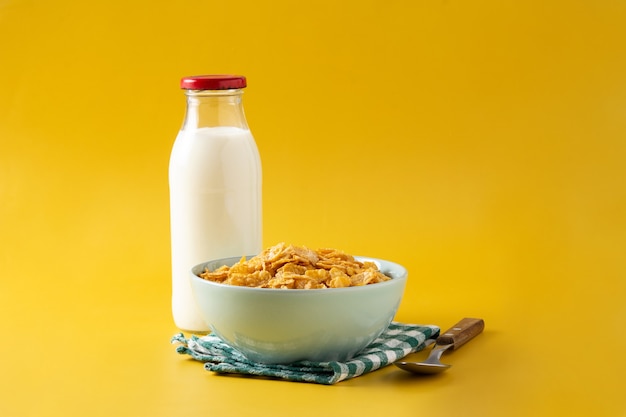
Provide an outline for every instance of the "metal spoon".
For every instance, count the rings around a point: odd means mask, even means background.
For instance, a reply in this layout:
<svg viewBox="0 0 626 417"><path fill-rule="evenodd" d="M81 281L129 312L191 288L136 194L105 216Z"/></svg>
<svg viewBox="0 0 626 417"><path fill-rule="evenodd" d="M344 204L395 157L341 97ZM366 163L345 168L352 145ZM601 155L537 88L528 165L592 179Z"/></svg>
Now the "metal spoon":
<svg viewBox="0 0 626 417"><path fill-rule="evenodd" d="M482 332L484 328L484 322L482 319L468 318L464 318L436 339L436 343L426 360L422 362L395 361L394 365L408 372L423 374L430 374L437 373L447 370L451 365L440 363L440 357L446 350L450 349L455 350ZM429 341L426 341L427 345Z"/></svg>

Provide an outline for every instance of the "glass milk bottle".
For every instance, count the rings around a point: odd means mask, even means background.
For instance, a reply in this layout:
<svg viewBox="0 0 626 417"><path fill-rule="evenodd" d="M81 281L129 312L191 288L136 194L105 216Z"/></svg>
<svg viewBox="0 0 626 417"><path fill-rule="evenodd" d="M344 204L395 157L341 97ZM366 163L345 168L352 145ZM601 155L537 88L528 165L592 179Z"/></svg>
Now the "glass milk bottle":
<svg viewBox="0 0 626 417"><path fill-rule="evenodd" d="M191 292L190 271L192 267L205 261L226 257L253 255L262 250L261 161L255 141L247 125L242 102L243 89L247 85L245 77L227 75L187 76L180 81L187 98L186 113L182 127L174 143L170 158L169 172L172 270L172 308L175 325L182 330L194 332L205 332L209 330L200 316Z"/></svg>

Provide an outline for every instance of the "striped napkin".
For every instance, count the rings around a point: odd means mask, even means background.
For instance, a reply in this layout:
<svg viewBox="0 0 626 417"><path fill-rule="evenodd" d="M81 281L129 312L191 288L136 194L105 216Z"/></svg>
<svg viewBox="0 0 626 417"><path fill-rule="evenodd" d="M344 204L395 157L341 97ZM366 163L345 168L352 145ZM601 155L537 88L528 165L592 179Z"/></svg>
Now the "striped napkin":
<svg viewBox="0 0 626 417"><path fill-rule="evenodd" d="M331 361L327 362L300 361L289 364L262 364L248 360L243 354L226 344L218 337L212 334L200 337L193 335L187 339L180 333L172 337L171 342L179 344L176 350L179 354L186 354L198 361L204 362L204 369L214 372L263 376L299 382L306 382L330 385L374 371L404 357L409 354L423 349L427 339L436 337L439 333L439 327L432 325L420 325L392 322L384 332L373 342L352 359L344 362Z"/></svg>

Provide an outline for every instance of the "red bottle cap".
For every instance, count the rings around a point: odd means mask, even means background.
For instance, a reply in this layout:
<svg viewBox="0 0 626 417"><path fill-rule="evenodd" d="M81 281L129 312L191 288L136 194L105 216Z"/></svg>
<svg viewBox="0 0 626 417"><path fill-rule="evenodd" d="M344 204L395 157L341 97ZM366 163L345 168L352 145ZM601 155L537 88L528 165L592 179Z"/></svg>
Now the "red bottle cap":
<svg viewBox="0 0 626 417"><path fill-rule="evenodd" d="M245 88L247 85L245 76L235 75L201 75L199 76L191 76L182 78L180 85L181 89L196 90L215 90L236 89Z"/></svg>

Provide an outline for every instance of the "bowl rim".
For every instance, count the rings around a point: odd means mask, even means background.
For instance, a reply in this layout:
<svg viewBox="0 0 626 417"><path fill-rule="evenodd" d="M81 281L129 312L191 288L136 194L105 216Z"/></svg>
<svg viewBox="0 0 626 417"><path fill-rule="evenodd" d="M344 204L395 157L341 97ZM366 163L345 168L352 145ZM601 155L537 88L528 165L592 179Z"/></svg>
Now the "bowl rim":
<svg viewBox="0 0 626 417"><path fill-rule="evenodd" d="M408 271L404 266L392 261L366 256L359 256L355 255L354 258L360 261L367 261L376 263L379 269L381 268L381 262L388 264L398 269L400 273L398 277L390 277L390 280L369 285L334 288L302 289L270 288L265 288L241 286L220 283L201 278L195 271L200 268L204 269L204 266L210 263L219 263L234 260L236 262L242 258L242 256L220 258L203 262L198 264L191 268L190 273L192 280L203 283L205 285L213 286L224 289L229 288L239 291L252 291L276 293L280 292L297 294L328 293L335 294L341 292L352 291L371 291L372 289L384 287L392 285L398 285L399 282L407 282ZM250 255L245 258L249 259L254 255Z"/></svg>

